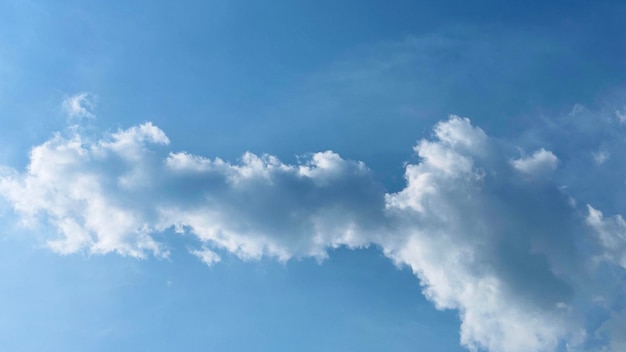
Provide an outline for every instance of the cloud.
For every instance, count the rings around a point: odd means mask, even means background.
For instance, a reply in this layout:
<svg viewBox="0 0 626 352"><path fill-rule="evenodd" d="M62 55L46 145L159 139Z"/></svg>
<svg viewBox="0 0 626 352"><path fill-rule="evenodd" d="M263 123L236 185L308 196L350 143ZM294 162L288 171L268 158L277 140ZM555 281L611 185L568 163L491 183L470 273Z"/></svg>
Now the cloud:
<svg viewBox="0 0 626 352"><path fill-rule="evenodd" d="M605 218L602 212L588 205L588 213L586 221L596 232L598 241L602 248L601 255L607 260L615 263L626 269L626 222L621 215L617 215L611 218Z"/></svg>
<svg viewBox="0 0 626 352"><path fill-rule="evenodd" d="M623 270L626 225L620 216L606 218L592 206L579 209L557 181L558 156L542 147L527 157L513 158L518 147L493 138L464 118L453 116L435 125L432 136L418 141L414 149L420 161L405 165L406 188L388 194L363 162L347 160L331 150L302 156L296 164L286 164L273 155L245 153L236 163L168 149L170 142L165 133L149 122L92 139L81 135L78 129L70 129L31 149L29 166L22 173L5 167L0 176L0 193L10 204L25 226L53 228L54 235L45 241L57 253L119 254L141 258L169 256L168 243L158 234L170 229L195 236L201 243L188 251L210 266L220 262L219 252L231 253L247 261L270 257L282 261L300 257L326 258L328 248L343 246L354 248L376 245L399 266L408 266L421 281L425 296L440 309L456 309L461 319L461 343L471 350L506 351L555 351L567 345L570 351L583 350L599 332L599 326L590 326L588 317L597 309L612 311L611 303L624 298L622 294L609 294L607 282L615 286L615 276L597 274L603 264ZM615 337L604 342L618 344L621 339ZM603 326L620 325L609 320Z"/></svg>
<svg viewBox="0 0 626 352"><path fill-rule="evenodd" d="M94 118L95 116L90 109L93 109L95 104L93 100L93 96L88 93L83 92L72 96L64 100L62 104L63 109L69 118L71 119Z"/></svg>
<svg viewBox="0 0 626 352"><path fill-rule="evenodd" d="M96 254L113 252L136 257L144 257L148 254L167 256L168 252L165 245L154 240L151 234L173 227L190 231L203 241L247 259L268 256L286 260L294 256L326 256L325 248L343 245L360 246L366 243L357 233L365 232L362 227L375 224L384 201L382 187L375 183L364 164L345 160L330 151L312 154L298 165L284 164L274 156L245 153L237 164L232 164L217 158L212 160L182 152L168 152L164 148L169 142L165 133L150 123L118 131L95 141L88 140L73 130L64 135L58 133L51 139L31 151L29 165L25 173L6 172L0 180L0 193L10 202L25 224L45 223L52 226L59 236L46 242L53 250L65 254L83 251Z"/></svg>
<svg viewBox="0 0 626 352"><path fill-rule="evenodd" d="M603 324L600 330L601 333L607 335L609 341L608 345L601 351L612 352L620 352L626 350L626 337L623 332L626 331L626 311L621 311L620 313L616 313L612 315L611 319Z"/></svg>
<svg viewBox="0 0 626 352"><path fill-rule="evenodd" d="M542 148L530 156L512 160L511 163L514 168L520 172L529 176L534 177L544 176L555 171L557 167L558 159L552 152Z"/></svg>
<svg viewBox="0 0 626 352"><path fill-rule="evenodd" d="M600 151L596 152L592 152L592 155L596 164L601 165L605 163L610 157L610 155L608 152L604 151Z"/></svg>
<svg viewBox="0 0 626 352"><path fill-rule="evenodd" d="M626 123L626 114L624 110L616 110L615 113L615 115L617 119L620 123Z"/></svg>
<svg viewBox="0 0 626 352"><path fill-rule="evenodd" d="M574 290L568 279L567 267L576 257L571 248L557 248L557 242L572 240L576 233L557 233L559 226L568 227L566 215L571 210L565 196L556 191L543 195L528 195L534 186L524 183L524 178L516 176L517 166L494 157L494 145L479 128L473 127L468 120L454 117L435 126L435 140L419 142L416 151L421 158L420 163L406 165L407 188L397 193L387 195L387 211L402 228L396 238L382 239L382 247L396 262L408 265L421 280L425 294L439 309L458 309L462 321L461 343L472 350L484 348L490 351L553 351L562 339L574 334L576 329L570 322L569 306ZM544 159L543 153L537 154L528 163ZM550 208L550 212L544 215L539 212Z"/></svg>
<svg viewBox="0 0 626 352"><path fill-rule="evenodd" d="M197 250L190 250L190 253L194 255L199 258L202 262L209 266L211 266L221 261L221 258L217 253L205 247L204 248Z"/></svg>

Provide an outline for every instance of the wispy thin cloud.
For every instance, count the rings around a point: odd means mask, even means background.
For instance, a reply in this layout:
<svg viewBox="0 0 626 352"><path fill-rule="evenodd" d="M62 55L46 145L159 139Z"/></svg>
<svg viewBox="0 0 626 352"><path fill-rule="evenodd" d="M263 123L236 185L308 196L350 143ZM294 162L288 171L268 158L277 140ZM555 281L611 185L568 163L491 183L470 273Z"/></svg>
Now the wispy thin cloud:
<svg viewBox="0 0 626 352"><path fill-rule="evenodd" d="M91 93L82 92L68 98L63 101L62 106L69 119L95 118L93 111L95 106L94 97Z"/></svg>
<svg viewBox="0 0 626 352"><path fill-rule="evenodd" d="M197 257L205 264L209 266L211 266L221 261L221 257L218 254L211 250L205 247L206 248L191 250L189 252Z"/></svg>

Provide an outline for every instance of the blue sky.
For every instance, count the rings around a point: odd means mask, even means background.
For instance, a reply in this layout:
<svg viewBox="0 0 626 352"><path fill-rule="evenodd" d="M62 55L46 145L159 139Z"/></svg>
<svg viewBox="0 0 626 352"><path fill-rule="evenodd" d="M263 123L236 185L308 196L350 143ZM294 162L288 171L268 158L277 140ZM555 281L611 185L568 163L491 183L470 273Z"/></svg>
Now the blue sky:
<svg viewBox="0 0 626 352"><path fill-rule="evenodd" d="M0 349L15 351L151 350L226 351L623 351L626 347L625 274L626 265L625 178L626 89L624 17L626 6L618 1L525 2L327 1L204 2L6 1L0 2L0 239Z"/></svg>

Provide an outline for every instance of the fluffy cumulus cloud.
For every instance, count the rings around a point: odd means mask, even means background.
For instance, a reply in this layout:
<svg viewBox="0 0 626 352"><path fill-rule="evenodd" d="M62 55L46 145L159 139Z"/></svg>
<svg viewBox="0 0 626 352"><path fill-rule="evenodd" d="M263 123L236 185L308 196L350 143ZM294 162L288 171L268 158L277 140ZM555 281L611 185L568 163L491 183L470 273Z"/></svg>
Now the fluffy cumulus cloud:
<svg viewBox="0 0 626 352"><path fill-rule="evenodd" d="M565 198L557 193L534 198L526 196L527 189L514 184L523 181L523 177L544 168L545 159L554 164L552 153L543 151L521 161L522 168L513 161L513 169L506 171L506 164L498 165L498 160L492 156L488 139L482 130L471 126L469 120L453 117L449 121L436 125L434 141L421 141L415 149L422 161L418 164L406 166L407 187L398 193L387 195L387 211L403 224L397 238L383 239L383 246L390 256L399 262L408 264L422 281L425 295L441 309L458 309L463 323L461 333L462 343L473 350L483 347L491 351L551 351L557 347L560 339L570 333L568 305L573 291L563 260L567 260L572 253L555 253L555 242L570 241L574 233L557 234L554 222L563 220L558 213L536 218L528 212L528 207L538 207L550 212L562 212L568 208ZM551 157L542 157L547 152ZM555 258L559 254L566 258Z"/></svg>
<svg viewBox="0 0 626 352"><path fill-rule="evenodd" d="M0 191L27 225L47 224L56 229L57 235L47 242L53 250L64 254L82 251L100 254L112 252L136 257L168 255L167 246L154 240L152 234L172 228L193 233L203 242L234 253L244 259L268 256L286 260L294 256L325 257L327 248L342 245L358 247L366 244L365 229L379 226L384 199L382 189L373 180L370 172L363 163L345 160L331 151L312 154L298 165L287 165L271 155L244 154L238 163L231 164L218 158L210 159L182 152L170 152L163 148L170 143L164 132L149 122L110 134L99 140L88 140L74 130L65 135L57 134L50 140L32 149L27 170L23 173L5 171L0 181Z"/></svg>
<svg viewBox="0 0 626 352"><path fill-rule="evenodd" d="M520 172L532 177L539 177L555 171L557 167L558 158L551 152L542 148L528 157L524 157L517 159L511 161L513 167ZM603 159L602 156L598 156L599 160Z"/></svg>
<svg viewBox="0 0 626 352"><path fill-rule="evenodd" d="M0 194L10 204L25 226L53 228L55 233L45 243L61 255L79 252L102 254L113 252L134 257L169 257L167 238L161 234L170 229L195 236L200 244L188 251L210 266L220 262L219 252L231 253L245 260L268 257L283 261L296 257L326 258L328 248L343 246L355 248L376 244L396 264L409 267L422 283L424 295L440 309L456 309L461 319L461 344L473 351L618 351L625 341L619 330L625 319L616 302L624 298L620 278L626 265L626 224L620 215L606 217L591 205L578 205L555 179L562 162L554 152L540 148L520 156L518 147L493 138L464 118L453 116L435 126L431 137L420 140L414 149L420 161L405 165L406 188L388 194L364 163L345 159L331 151L309 154L294 164L284 163L274 156L245 153L236 163L169 149L167 134L149 122L94 139L74 128L54 135L50 140L32 149L28 166L23 172L4 168L0 177ZM609 317L599 324L591 320L604 310ZM613 274L597 274L608 267L614 268Z"/></svg>

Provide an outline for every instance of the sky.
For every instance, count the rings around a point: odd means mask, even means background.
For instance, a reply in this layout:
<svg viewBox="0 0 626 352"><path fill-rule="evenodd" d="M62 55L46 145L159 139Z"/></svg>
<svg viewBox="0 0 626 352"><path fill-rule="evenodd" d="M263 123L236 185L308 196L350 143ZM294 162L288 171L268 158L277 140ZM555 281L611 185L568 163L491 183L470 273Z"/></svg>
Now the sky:
<svg viewBox="0 0 626 352"><path fill-rule="evenodd" d="M10 351L251 351L620 352L626 350L626 72L626 32L622 31L626 5L619 1L377 1L152 1L2 0L0 12L0 349Z"/></svg>

